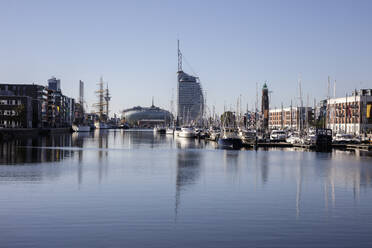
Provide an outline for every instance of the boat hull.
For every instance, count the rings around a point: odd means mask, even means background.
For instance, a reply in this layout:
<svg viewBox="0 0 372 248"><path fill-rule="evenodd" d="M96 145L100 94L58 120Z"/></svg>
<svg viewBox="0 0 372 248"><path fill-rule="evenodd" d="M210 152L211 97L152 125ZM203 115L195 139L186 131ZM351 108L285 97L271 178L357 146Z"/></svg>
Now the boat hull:
<svg viewBox="0 0 372 248"><path fill-rule="evenodd" d="M154 128L153 132L154 130L154 133L161 134L166 134L166 129L164 128Z"/></svg>
<svg viewBox="0 0 372 248"><path fill-rule="evenodd" d="M241 139L233 138L220 138L218 141L218 145L221 149L222 148L239 149L243 147L243 144Z"/></svg>

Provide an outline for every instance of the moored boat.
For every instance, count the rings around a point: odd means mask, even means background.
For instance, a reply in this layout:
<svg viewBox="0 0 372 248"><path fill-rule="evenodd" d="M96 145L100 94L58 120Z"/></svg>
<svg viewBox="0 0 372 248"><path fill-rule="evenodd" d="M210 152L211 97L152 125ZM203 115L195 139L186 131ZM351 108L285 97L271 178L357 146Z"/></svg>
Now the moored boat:
<svg viewBox="0 0 372 248"><path fill-rule="evenodd" d="M226 127L222 130L220 138L218 140L218 145L221 149L222 148L239 149L243 147L242 139L239 136L237 132L234 128L230 128Z"/></svg>
<svg viewBox="0 0 372 248"><path fill-rule="evenodd" d="M253 144L256 140L256 132L251 130L243 130L243 129L239 131L239 135L244 145L245 144Z"/></svg>
<svg viewBox="0 0 372 248"><path fill-rule="evenodd" d="M175 129L171 127L167 127L169 128L166 128L166 134L173 135L174 135L174 133Z"/></svg>
<svg viewBox="0 0 372 248"><path fill-rule="evenodd" d="M180 132L178 134L179 137L186 138L194 138L196 136L196 132L195 132L194 128L190 127L182 127Z"/></svg>

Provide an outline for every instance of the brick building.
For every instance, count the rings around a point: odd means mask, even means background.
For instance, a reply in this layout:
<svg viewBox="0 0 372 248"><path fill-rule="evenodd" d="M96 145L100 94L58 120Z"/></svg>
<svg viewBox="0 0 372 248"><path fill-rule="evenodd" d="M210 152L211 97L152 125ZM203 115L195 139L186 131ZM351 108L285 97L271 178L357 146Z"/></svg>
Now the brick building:
<svg viewBox="0 0 372 248"><path fill-rule="evenodd" d="M313 120L313 109L310 107L285 107L287 108L270 109L269 114L269 129L289 129L300 130L302 125L303 128L306 127L307 123L311 123Z"/></svg>

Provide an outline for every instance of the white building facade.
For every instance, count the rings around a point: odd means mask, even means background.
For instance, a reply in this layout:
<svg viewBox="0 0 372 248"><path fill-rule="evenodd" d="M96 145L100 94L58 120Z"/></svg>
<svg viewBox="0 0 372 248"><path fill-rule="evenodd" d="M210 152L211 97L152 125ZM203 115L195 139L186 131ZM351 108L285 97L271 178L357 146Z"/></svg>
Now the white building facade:
<svg viewBox="0 0 372 248"><path fill-rule="evenodd" d="M327 128L331 128L334 133L346 133L359 135L365 133L372 131L372 89L363 89L358 91L353 92L351 96L347 96L339 98L332 98L327 101Z"/></svg>

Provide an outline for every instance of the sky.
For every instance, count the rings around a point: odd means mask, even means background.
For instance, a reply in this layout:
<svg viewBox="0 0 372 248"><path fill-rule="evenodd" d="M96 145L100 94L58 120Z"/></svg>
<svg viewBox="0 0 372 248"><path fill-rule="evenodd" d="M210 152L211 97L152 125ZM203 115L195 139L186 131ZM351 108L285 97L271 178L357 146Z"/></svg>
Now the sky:
<svg viewBox="0 0 372 248"><path fill-rule="evenodd" d="M42 1L0 0L0 83L35 83L46 85L48 78L54 76L61 79L62 92L66 95L77 98L79 93L79 80L85 81L85 99L91 111L96 100L95 91L101 75L108 84L112 96L110 113L118 113L124 109L136 106L150 106L152 97L157 106L169 109L172 98L176 101L177 91L177 39L180 39L181 49L184 56L183 71L199 76L205 93L209 112L214 108L221 113L225 107L235 109L237 100L241 96L243 106L252 109L256 101L256 87L260 89L266 80L270 91L270 108L299 104L298 82L301 78L304 105L309 97L309 104L327 97L327 80L329 75L332 83L336 80L336 95L341 97L358 88L372 88L372 14L372 1L326 1L280 0L240 1L236 0L224 1L164 1L160 0L146 1Z"/></svg>

